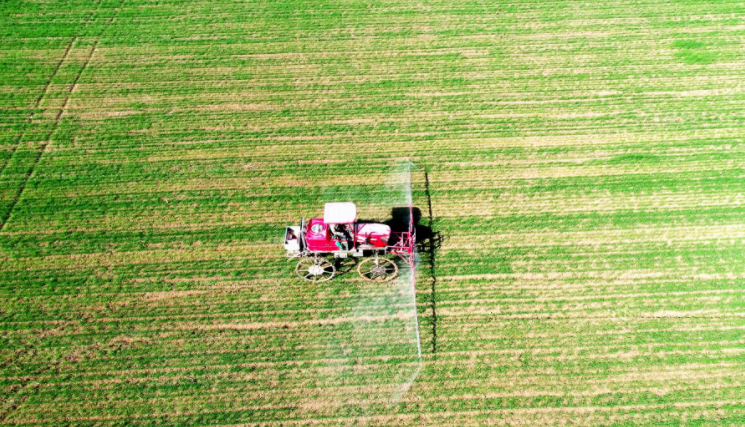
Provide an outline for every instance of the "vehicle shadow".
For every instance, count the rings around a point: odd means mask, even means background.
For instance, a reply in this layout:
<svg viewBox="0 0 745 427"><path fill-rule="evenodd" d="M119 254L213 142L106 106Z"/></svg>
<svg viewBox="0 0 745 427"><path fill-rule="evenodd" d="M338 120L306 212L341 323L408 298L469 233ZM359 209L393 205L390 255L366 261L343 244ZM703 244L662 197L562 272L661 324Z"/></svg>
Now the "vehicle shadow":
<svg viewBox="0 0 745 427"><path fill-rule="evenodd" d="M442 244L443 240L441 233L434 231L430 225L421 224L422 216L421 208L416 207L411 208L411 216L413 216L413 224L415 232L417 250L422 254L431 254L433 250L440 248ZM391 227L392 233L403 232L409 231L410 213L410 207L393 207L391 213L391 218L384 223ZM396 241L388 243L392 245L396 243Z"/></svg>
<svg viewBox="0 0 745 427"><path fill-rule="evenodd" d="M336 269L335 277L339 277L353 271L356 267L358 263L358 258L352 257L345 258L338 258L334 259L334 266Z"/></svg>
<svg viewBox="0 0 745 427"><path fill-rule="evenodd" d="M394 207L391 211L391 217L382 223L388 225L391 229L392 235L388 245L391 246L398 244L398 233L409 232L410 215L410 211L413 217L413 223L416 239L416 249L420 254L431 255L435 250L440 248L444 240L442 234L433 230L431 226L431 219L429 225L421 224L422 216L421 208L415 207L411 208L407 207ZM359 219L356 221L362 223L369 222L374 223L380 221L371 219ZM433 262L430 258L427 262Z"/></svg>

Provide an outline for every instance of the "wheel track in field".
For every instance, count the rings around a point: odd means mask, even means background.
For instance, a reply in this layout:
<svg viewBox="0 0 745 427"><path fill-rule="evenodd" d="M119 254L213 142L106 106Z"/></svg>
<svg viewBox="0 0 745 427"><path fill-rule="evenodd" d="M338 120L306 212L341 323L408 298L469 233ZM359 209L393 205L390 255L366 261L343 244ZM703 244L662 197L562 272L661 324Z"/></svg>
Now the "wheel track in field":
<svg viewBox="0 0 745 427"><path fill-rule="evenodd" d="M52 129L48 131L36 153L26 174L16 192L7 210L0 221L0 233L4 229L24 191L39 162L50 143L67 108L73 92L76 88L79 80L96 51L101 38L109 26L115 19L125 0L121 0L113 15L105 23L100 33L96 38L82 66L78 71L69 87L62 105L55 116ZM34 106L27 119L27 124L31 123L37 109L47 94L53 80L60 68L67 58L71 49L78 40L78 36L74 36L65 51L40 95L35 102ZM1 174L11 161L20 144L21 140L26 132L22 131L19 135L11 153L11 156L0 171ZM102 0L98 0L95 8L84 22L83 29L87 26L95 14L99 11Z"/></svg>
<svg viewBox="0 0 745 427"><path fill-rule="evenodd" d="M88 66L97 49L99 43L106 30L115 19L126 0L121 0L113 14L104 24L99 34L96 38L82 66L76 74L65 96L65 100L57 113L51 130L47 133L41 146L37 151L29 169L19 187L6 212L0 221L0 232L3 231L12 214L13 210L20 199L26 186L48 146L69 104L70 99L82 74ZM3 422L29 398L25 392L29 385L30 381L22 381L15 390L3 397L0 403L0 422ZM75 35L65 50L61 59L57 64L42 93L35 102L34 106L27 119L27 124L31 123L37 109L46 95L55 76L67 58L78 37ZM3 365L12 364L15 359L34 352L36 347L32 345L16 351L13 357L4 361ZM0 170L1 174L10 162L18 147L25 132L23 130L19 135L10 157ZM93 17L99 11L102 0L98 0L93 11L89 14L88 18L84 21L83 28L87 27ZM42 368L36 374L49 371L59 364L59 359Z"/></svg>
<svg viewBox="0 0 745 427"><path fill-rule="evenodd" d="M29 125L33 119L34 116L42 101L48 92L49 88L57 73L66 59L73 46L78 39L78 37L74 36L67 46L61 58L58 62L46 83L42 92L36 99L32 105L31 110L26 118L26 122L24 127ZM25 128L19 132L7 161L3 165L0 169L0 173L1 175L12 159L23 137L27 133ZM95 9L89 16L84 25L88 22L95 12ZM100 5L101 0L96 5Z"/></svg>
<svg viewBox="0 0 745 427"><path fill-rule="evenodd" d="M31 110L27 116L25 125L16 138L16 142L13 147L7 161L3 165L0 169L0 174L2 174L10 162L27 130L26 127L31 124L31 122L36 114L36 111L47 94L52 83L62 65L65 61L70 51L78 39L78 36L73 36L64 51L62 56L56 65L46 83L41 93L36 99L32 105ZM83 27L84 29L99 9L103 0L98 0L93 9L83 23Z"/></svg>
<svg viewBox="0 0 745 427"><path fill-rule="evenodd" d="M41 103L47 94L54 78L67 58L72 48L78 39L78 36L73 36L65 49L61 58L57 63L51 75L48 79L40 95L36 98L26 119L26 123L23 129L19 132L8 159L0 169L0 175L3 173L8 165L12 160L27 130L28 129L24 129L30 125ZM0 411L0 422L5 421L9 415L21 405L26 400L28 396L24 396L19 399L13 399L13 396L20 394L25 388L28 383L22 383L17 388L10 393L4 396L0 403L4 407ZM27 175L25 180L20 187L7 212L3 217L0 223L0 232L4 229L6 223L25 186L25 185L33 170L33 168ZM13 359L28 353L33 350L32 346L18 351L8 360L2 364L5 365L12 363ZM99 10L102 0L98 0L93 11L88 15L83 24L84 29ZM61 116L61 112L57 115L57 121ZM39 159L37 158L33 165L35 166ZM8 402L11 404L5 407ZM47 138L51 137L51 132Z"/></svg>

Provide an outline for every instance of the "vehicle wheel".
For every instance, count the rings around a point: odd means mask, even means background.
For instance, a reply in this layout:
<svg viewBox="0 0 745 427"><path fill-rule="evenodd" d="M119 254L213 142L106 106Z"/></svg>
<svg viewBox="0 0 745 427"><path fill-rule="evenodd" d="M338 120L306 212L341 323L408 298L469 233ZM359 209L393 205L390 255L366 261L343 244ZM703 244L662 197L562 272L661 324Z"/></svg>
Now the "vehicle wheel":
<svg viewBox="0 0 745 427"><path fill-rule="evenodd" d="M296 267L295 271L298 277L314 283L327 281L334 277L336 270L332 262L322 258L317 257L313 258L305 258L299 261Z"/></svg>
<svg viewBox="0 0 745 427"><path fill-rule="evenodd" d="M374 257L376 258L369 258L362 261L358 266L358 272L362 278L372 281L381 282L386 282L396 278L398 271L398 267L394 261L386 258Z"/></svg>

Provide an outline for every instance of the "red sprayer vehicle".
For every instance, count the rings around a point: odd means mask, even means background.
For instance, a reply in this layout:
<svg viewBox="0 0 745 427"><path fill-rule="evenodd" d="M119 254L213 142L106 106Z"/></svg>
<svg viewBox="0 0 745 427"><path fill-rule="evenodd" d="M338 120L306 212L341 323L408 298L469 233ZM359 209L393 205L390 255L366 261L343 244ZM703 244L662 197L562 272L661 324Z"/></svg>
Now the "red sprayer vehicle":
<svg viewBox="0 0 745 427"><path fill-rule="evenodd" d="M412 207L409 207L408 231L393 232L388 224L368 222L357 222L357 211L354 203L325 203L324 217L310 219L307 223L303 217L299 226L286 227L284 245L288 257L300 259L294 271L302 279L313 282L320 282L332 279L336 273L335 260L351 257L365 259L359 262L357 270L362 278L373 281L389 281L398 275L398 267L391 255L400 257L403 261L412 266L414 254L415 237L412 212Z"/></svg>

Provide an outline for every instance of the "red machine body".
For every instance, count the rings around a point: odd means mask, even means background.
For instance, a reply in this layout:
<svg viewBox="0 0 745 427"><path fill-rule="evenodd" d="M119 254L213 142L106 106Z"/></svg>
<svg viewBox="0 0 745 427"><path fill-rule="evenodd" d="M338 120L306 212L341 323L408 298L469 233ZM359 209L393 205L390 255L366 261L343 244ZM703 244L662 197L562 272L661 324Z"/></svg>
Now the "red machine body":
<svg viewBox="0 0 745 427"><path fill-rule="evenodd" d="M391 233L390 227L384 224L374 223L350 223L346 224L351 232L351 236L354 248L365 250L378 248L383 249L387 246ZM310 251L332 252L339 250L336 244L338 240L333 237L328 224L326 224L322 218L313 218L308 223L305 232L307 246Z"/></svg>

